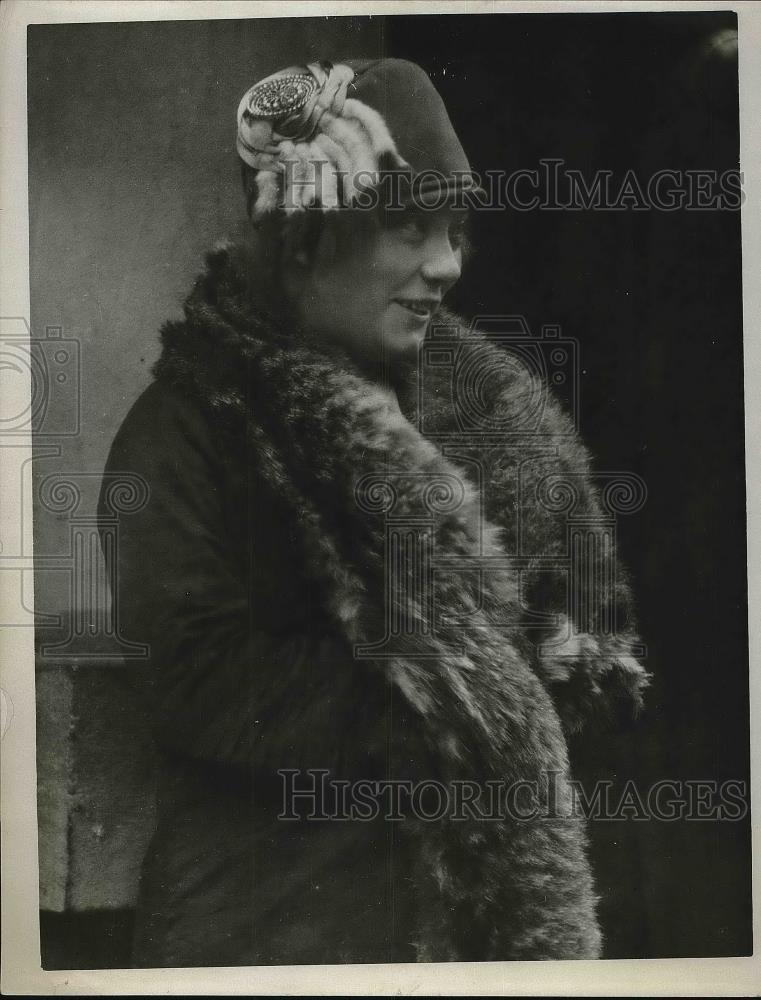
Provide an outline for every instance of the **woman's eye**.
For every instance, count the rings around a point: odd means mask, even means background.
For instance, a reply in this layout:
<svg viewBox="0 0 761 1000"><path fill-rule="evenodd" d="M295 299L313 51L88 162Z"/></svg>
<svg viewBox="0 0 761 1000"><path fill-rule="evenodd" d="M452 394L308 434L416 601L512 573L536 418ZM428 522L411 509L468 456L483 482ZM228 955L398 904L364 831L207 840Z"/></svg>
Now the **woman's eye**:
<svg viewBox="0 0 761 1000"><path fill-rule="evenodd" d="M431 235L437 231L437 222L422 213L410 213L393 220L390 227L401 239L410 244L422 244ZM453 221L447 228L447 237L453 249L458 250L467 242L466 221Z"/></svg>
<svg viewBox="0 0 761 1000"><path fill-rule="evenodd" d="M421 242L425 239L426 233L425 221L421 217L415 216L410 216L405 218L399 227L400 234L406 239L412 242Z"/></svg>

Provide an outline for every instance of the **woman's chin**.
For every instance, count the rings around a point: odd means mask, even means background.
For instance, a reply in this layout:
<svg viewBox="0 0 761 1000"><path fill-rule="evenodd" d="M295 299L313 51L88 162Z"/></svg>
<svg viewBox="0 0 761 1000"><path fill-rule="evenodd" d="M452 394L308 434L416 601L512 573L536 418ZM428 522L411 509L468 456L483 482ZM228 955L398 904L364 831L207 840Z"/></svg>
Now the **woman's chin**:
<svg viewBox="0 0 761 1000"><path fill-rule="evenodd" d="M425 337L428 323L420 323L386 333L382 341L384 352L389 355L405 356L417 352Z"/></svg>

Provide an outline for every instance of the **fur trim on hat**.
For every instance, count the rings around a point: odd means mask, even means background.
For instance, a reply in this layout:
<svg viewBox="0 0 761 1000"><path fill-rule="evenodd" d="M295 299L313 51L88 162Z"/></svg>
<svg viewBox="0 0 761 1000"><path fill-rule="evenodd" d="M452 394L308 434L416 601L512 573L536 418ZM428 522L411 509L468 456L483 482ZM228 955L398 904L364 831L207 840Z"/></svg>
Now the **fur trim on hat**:
<svg viewBox="0 0 761 1000"><path fill-rule="evenodd" d="M274 169L261 169L256 174L257 196L253 202L253 219L257 219L281 205L289 215L312 205L328 210L351 205L361 188L377 185L382 158L400 168L406 167L380 114L357 99L346 99L340 116L326 110L320 119L318 134L310 142L296 142L286 139L280 140Z"/></svg>

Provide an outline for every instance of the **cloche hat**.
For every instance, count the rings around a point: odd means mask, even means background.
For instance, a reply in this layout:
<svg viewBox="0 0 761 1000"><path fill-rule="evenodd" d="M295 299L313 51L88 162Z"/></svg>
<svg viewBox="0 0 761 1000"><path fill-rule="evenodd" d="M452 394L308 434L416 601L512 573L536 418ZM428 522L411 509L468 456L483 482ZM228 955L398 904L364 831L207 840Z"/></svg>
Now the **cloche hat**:
<svg viewBox="0 0 761 1000"><path fill-rule="evenodd" d="M368 196L384 194L391 209L417 200L423 207L434 207L456 194L477 187L468 159L452 125L442 99L426 73L414 63L400 59L351 60L334 64L324 61L283 69L258 82L243 95L237 113L237 152L245 164L256 172L250 213L255 220L281 207L289 214L312 205L327 210L370 203Z"/></svg>

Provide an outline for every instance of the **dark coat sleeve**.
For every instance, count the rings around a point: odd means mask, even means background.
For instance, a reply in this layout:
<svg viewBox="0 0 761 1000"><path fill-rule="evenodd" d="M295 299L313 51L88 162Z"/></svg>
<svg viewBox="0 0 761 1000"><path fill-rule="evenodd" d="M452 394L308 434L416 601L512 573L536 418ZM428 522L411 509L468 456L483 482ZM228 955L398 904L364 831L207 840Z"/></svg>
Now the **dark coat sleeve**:
<svg viewBox="0 0 761 1000"><path fill-rule="evenodd" d="M370 684L358 692L349 649L313 616L305 615L303 593L298 588L299 572L272 547L268 519L256 509L259 484L244 480L246 497L253 497L242 536L235 528L239 511L229 489L232 456L223 449L211 415L176 390L155 382L134 405L113 443L106 469L111 481L122 472L142 477L149 496L143 509L120 520L115 570L115 601L121 633L127 640L148 644L148 688L158 745L199 759L273 770L284 767L367 768L366 759L382 741L384 693ZM106 515L102 494L100 515Z"/></svg>

